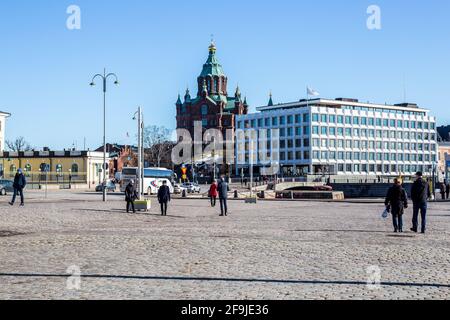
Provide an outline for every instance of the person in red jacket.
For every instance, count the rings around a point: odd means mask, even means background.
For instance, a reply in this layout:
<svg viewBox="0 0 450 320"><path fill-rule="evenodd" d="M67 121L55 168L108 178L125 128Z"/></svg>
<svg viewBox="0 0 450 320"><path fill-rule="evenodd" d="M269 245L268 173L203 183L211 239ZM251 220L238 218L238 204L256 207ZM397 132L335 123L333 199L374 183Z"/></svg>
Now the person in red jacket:
<svg viewBox="0 0 450 320"><path fill-rule="evenodd" d="M217 182L218 181L214 180L210 187L209 191L209 195L211 202L211 206L214 207L216 206L216 202L218 194L217 187Z"/></svg>

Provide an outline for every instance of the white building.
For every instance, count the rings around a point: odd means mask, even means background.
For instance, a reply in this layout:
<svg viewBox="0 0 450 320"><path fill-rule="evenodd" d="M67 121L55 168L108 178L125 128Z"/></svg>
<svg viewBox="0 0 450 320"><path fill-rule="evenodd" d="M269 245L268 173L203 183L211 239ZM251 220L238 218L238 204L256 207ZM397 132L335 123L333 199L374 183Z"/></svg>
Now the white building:
<svg viewBox="0 0 450 320"><path fill-rule="evenodd" d="M6 118L7 118L11 115L8 113L0 111L0 152L3 152L5 147L5 134Z"/></svg>
<svg viewBox="0 0 450 320"><path fill-rule="evenodd" d="M303 100L293 103L266 106L257 108L260 112L236 117L237 128L243 130L258 129L279 129L279 161L282 173L286 176L296 176L306 174L396 176L402 174L409 175L421 170L430 176L437 163L437 143L436 118L429 115L429 111L412 104L384 105L358 102L358 100L338 98L334 100L325 99ZM241 149L246 141L238 134L236 146L236 174L249 168L249 152ZM264 166L256 155L255 168ZM269 150L272 155L277 152Z"/></svg>

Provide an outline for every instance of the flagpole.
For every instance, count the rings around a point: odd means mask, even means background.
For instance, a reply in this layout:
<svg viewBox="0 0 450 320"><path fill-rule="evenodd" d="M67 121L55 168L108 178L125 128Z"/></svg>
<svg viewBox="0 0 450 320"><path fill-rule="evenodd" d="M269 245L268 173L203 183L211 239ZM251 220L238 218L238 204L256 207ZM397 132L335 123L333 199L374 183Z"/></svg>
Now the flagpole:
<svg viewBox="0 0 450 320"><path fill-rule="evenodd" d="M308 109L309 105L309 93L308 86L306 87L307 99L306 98L307 105L306 105Z"/></svg>

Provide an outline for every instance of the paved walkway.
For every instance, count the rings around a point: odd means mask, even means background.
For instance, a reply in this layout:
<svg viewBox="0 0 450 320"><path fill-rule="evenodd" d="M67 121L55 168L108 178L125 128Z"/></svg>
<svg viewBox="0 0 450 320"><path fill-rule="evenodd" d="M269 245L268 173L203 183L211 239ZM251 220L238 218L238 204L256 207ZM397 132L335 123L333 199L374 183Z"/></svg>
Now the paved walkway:
<svg viewBox="0 0 450 320"><path fill-rule="evenodd" d="M230 201L230 217L218 217L218 211L209 207L207 200L176 200L171 204L168 217L159 217L156 205L149 214L130 215L123 212L122 196L111 196L111 201L105 205L94 196L76 193L61 192L52 194L53 202L39 203L39 194L24 208L7 206L8 198L0 198L0 299L272 299L450 299L450 205L446 203L431 204L429 233L425 236L408 232L402 235L392 235L390 221L380 219L382 208L377 204L298 202L260 202L256 205L246 205L240 201ZM80 284L77 277L68 278L68 267L76 276L78 268L82 275ZM381 281L380 286L368 287L367 280ZM409 209L405 223L409 228L411 213ZM59 202L58 199L74 200Z"/></svg>

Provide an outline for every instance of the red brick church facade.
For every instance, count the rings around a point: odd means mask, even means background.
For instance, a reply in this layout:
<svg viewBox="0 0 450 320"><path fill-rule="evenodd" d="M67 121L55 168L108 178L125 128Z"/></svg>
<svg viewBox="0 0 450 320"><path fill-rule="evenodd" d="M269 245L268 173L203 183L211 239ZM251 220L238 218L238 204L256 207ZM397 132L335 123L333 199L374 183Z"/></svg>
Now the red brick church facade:
<svg viewBox="0 0 450 320"><path fill-rule="evenodd" d="M198 88L196 97L192 98L187 88L183 103L179 95L176 104L177 114L176 118L177 122L177 129L188 129L193 137L194 126L194 122L198 121L202 122L203 130L214 128L220 129L224 134L227 129L235 129L235 115L248 114L248 106L246 98L242 98L239 87L237 87L234 96L228 96L228 79L216 57L216 47L213 42L209 48L209 55L200 75L197 79Z"/></svg>

